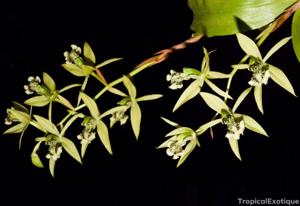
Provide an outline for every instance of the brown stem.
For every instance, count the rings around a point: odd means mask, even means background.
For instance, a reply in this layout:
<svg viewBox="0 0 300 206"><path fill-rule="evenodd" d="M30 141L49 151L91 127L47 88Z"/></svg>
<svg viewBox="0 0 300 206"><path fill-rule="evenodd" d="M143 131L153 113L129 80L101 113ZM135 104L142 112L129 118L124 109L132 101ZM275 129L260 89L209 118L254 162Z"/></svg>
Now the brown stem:
<svg viewBox="0 0 300 206"><path fill-rule="evenodd" d="M155 53L154 56L147 59L142 62L136 66L136 68L141 67L141 66L149 63L152 62L155 64L161 63L162 62L167 59L170 55L176 51L184 49L191 44L198 42L202 37L204 37L203 35L199 35L197 36L193 36L190 38L182 42L171 47L167 49L164 49L160 51Z"/></svg>
<svg viewBox="0 0 300 206"><path fill-rule="evenodd" d="M282 26L282 25L296 10L300 9L300 0L298 1L290 7L274 21L273 24L275 24L274 28L272 29L272 33L273 32L278 29L278 28Z"/></svg>

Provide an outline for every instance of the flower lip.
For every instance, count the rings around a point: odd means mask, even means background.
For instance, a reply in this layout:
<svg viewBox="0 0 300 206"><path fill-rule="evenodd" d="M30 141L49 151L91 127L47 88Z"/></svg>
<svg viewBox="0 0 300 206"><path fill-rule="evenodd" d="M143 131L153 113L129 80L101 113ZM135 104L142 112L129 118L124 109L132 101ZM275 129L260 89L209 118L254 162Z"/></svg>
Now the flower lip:
<svg viewBox="0 0 300 206"><path fill-rule="evenodd" d="M167 81L170 81L171 85L168 87L173 90L180 89L183 87L183 81L191 79L190 78L190 76L188 74L177 72L173 70L170 70L170 74L167 75L166 78Z"/></svg>

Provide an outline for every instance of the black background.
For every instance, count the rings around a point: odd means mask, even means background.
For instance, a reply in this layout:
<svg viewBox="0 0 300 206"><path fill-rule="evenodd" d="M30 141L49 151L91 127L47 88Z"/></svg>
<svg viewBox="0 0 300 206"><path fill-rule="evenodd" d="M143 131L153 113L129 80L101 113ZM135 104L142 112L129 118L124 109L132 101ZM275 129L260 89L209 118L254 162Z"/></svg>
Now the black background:
<svg viewBox="0 0 300 206"><path fill-rule="evenodd" d="M165 97L157 101L141 103L143 114L141 135L137 143L129 126L121 127L117 125L111 130L111 141L114 155L110 156L97 139L88 149L82 165L78 164L65 153L57 163L53 179L47 169L36 169L30 162L30 154L34 144L33 140L39 133L33 130L28 131L24 137L22 150L18 150L18 135L1 135L0 144L0 205L70 205L76 203L88 205L237 205L237 198L267 198L299 198L299 150L299 99L294 97L271 81L264 87L263 94L265 113L264 117L259 113L254 102L253 94L249 96L246 103L241 106L240 112L249 114L262 124L271 137L266 138L247 130L239 142L242 162L236 159L224 137L224 128L218 127L215 131L216 139L212 140L207 132L200 139L202 147L195 150L181 167L176 170L176 162L167 156L164 150L155 149L164 139L164 135L173 128L161 121L161 115L190 127L196 128L210 119L214 113L204 105L200 98L191 101L173 114L172 108L182 91L172 91L167 88L166 75L172 69L179 71L185 66L199 68L202 60L202 47L205 46L209 51L217 49L211 56L213 70L229 72L229 65L238 62L243 55L234 36L205 38L200 42L171 56L168 60L136 76L134 80L140 95L152 93L163 93ZM158 0L149 2L101 3L97 4L85 1L80 4L49 5L43 4L28 5L24 7L12 7L1 8L0 17L1 29L0 33L1 97L0 116L4 119L11 100L23 102L27 97L22 89L29 75L41 75L45 70L53 77L60 88L71 83L80 82L79 78L74 78L61 68L60 64L64 62L63 52L73 43L82 46L85 41L89 42L97 57L97 62L113 57L124 57L124 60L107 67L103 71L107 78L111 80L131 71L137 64L154 53L189 38L192 32L189 28L192 20L192 15L185 1ZM296 59L290 42L268 61L283 69L299 95L300 66ZM285 25L273 34L262 46L263 55L273 45L282 38L290 35L290 19ZM232 94L235 98L247 86L248 72L240 72L234 80ZM114 105L118 99L105 94L99 103L100 110L104 111ZM98 83L91 83L89 91L93 94L101 88ZM254 37L258 32L248 32L249 36ZM4 132L6 128L3 123L0 128ZM217 82L224 89L224 82ZM79 131L69 133L75 136Z"/></svg>

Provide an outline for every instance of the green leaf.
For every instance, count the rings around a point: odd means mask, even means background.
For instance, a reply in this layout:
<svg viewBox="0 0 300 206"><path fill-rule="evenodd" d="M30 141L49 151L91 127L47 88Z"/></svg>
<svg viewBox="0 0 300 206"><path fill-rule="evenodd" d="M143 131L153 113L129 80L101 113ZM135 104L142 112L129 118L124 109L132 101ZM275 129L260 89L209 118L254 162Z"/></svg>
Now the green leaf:
<svg viewBox="0 0 300 206"><path fill-rule="evenodd" d="M228 140L230 145L231 149L235 155L239 160L242 160L241 157L239 150L238 140L232 139L230 139Z"/></svg>
<svg viewBox="0 0 300 206"><path fill-rule="evenodd" d="M173 130L164 136L167 136L165 137L173 136L184 133L192 133L193 131L191 128L187 127L181 127L177 128Z"/></svg>
<svg viewBox="0 0 300 206"><path fill-rule="evenodd" d="M293 87L289 80L286 76L282 70L272 65L269 65L269 70L271 79L277 84L293 95L296 96L295 92L294 91Z"/></svg>
<svg viewBox="0 0 300 206"><path fill-rule="evenodd" d="M18 124L11 127L2 133L5 134L12 134L21 133L27 125L27 124L21 122L21 123Z"/></svg>
<svg viewBox="0 0 300 206"><path fill-rule="evenodd" d="M112 58L107 60L106 60L96 66L97 70L99 68L101 68L109 64L123 59L124 58Z"/></svg>
<svg viewBox="0 0 300 206"><path fill-rule="evenodd" d="M82 70L81 68L74 64L62 64L62 67L69 72L75 76L82 77L86 76L85 75Z"/></svg>
<svg viewBox="0 0 300 206"><path fill-rule="evenodd" d="M82 66L82 71L84 75L84 76L88 77L87 76L91 75L91 72L92 74L95 70L95 68L91 66L87 65L82 65L81 68Z"/></svg>
<svg viewBox="0 0 300 206"><path fill-rule="evenodd" d="M135 99L137 94L136 89L134 85L128 77L124 75L123 77L123 81L124 85L128 91L130 97L134 99Z"/></svg>
<svg viewBox="0 0 300 206"><path fill-rule="evenodd" d="M96 58L92 49L88 43L86 42L84 42L83 53L85 60L94 64L96 63Z"/></svg>
<svg viewBox="0 0 300 206"><path fill-rule="evenodd" d="M206 77L209 79L225 79L230 77L230 74L225 74L220 72L214 71L209 71Z"/></svg>
<svg viewBox="0 0 300 206"><path fill-rule="evenodd" d="M240 95L236 101L234 105L232 110L233 112L234 113L240 105L250 92L252 89L252 87L248 87L250 88L245 89Z"/></svg>
<svg viewBox="0 0 300 206"><path fill-rule="evenodd" d="M86 94L82 92L80 92L80 95L83 101L88 108L92 116L96 119L98 119L98 118L100 114L99 110L95 101L90 97Z"/></svg>
<svg viewBox="0 0 300 206"><path fill-rule="evenodd" d="M263 59L263 62L265 62L276 52L283 46L291 39L291 37L287 37L281 40L272 47Z"/></svg>
<svg viewBox="0 0 300 206"><path fill-rule="evenodd" d="M194 81L186 88L177 101L173 109L173 113L174 112L180 107L188 101L192 99L199 94L199 93L201 89L200 89L202 85L203 80L199 79L197 79Z"/></svg>
<svg viewBox="0 0 300 206"><path fill-rule="evenodd" d="M268 134L266 132L259 123L258 123L251 117L243 114L243 119L245 123L245 127L248 129L260 134L265 135L263 136L268 136Z"/></svg>
<svg viewBox="0 0 300 206"><path fill-rule="evenodd" d="M189 142L185 148L184 153L179 160L176 167L178 168L181 165L185 162L187 158L192 152L195 148L197 144L197 141L195 140L193 140Z"/></svg>
<svg viewBox="0 0 300 206"><path fill-rule="evenodd" d="M293 17L292 24L292 38L293 48L296 56L297 56L299 63L300 61L300 25L300 10L298 9L295 13Z"/></svg>
<svg viewBox="0 0 300 206"><path fill-rule="evenodd" d="M229 109L225 102L222 99L215 95L208 93L204 92L200 92L200 94L203 99L208 106L212 109L218 113L221 113L222 108L223 109L227 110Z"/></svg>
<svg viewBox="0 0 300 206"><path fill-rule="evenodd" d="M255 42L251 39L245 35L240 33L239 33L237 34L236 34L238 41L239 44L242 49L247 55L252 56L257 58L262 59L261 53L260 52Z"/></svg>
<svg viewBox="0 0 300 206"><path fill-rule="evenodd" d="M133 101L131 106L130 113L130 118L133 131L136 138L138 140L139 135L140 131L141 117L142 116L140 108L136 101Z"/></svg>
<svg viewBox="0 0 300 206"><path fill-rule="evenodd" d="M54 177L54 173L56 161L51 158L49 160L49 169L52 176L53 177Z"/></svg>
<svg viewBox="0 0 300 206"><path fill-rule="evenodd" d="M233 99L230 95L225 92L218 87L212 82L207 79L205 79L205 81L210 88L216 93L221 96L225 98Z"/></svg>
<svg viewBox="0 0 300 206"><path fill-rule="evenodd" d="M97 124L97 132L102 143L106 149L111 155L113 154L112 151L110 142L108 129L105 123L104 122L100 120Z"/></svg>
<svg viewBox="0 0 300 206"><path fill-rule="evenodd" d="M45 72L43 72L43 81L49 90L53 92L54 91L56 90L56 86L55 82L50 75Z"/></svg>
<svg viewBox="0 0 300 206"><path fill-rule="evenodd" d="M25 124L29 124L31 120L31 118L29 114L16 110L12 109L9 111L13 119L16 119L21 122Z"/></svg>
<svg viewBox="0 0 300 206"><path fill-rule="evenodd" d="M155 100L160 98L164 95L158 94L150 94L152 95L147 95L140 97L136 99L137 102L142 101L146 101Z"/></svg>
<svg viewBox="0 0 300 206"><path fill-rule="evenodd" d="M38 121L37 122L42 129L52 134L54 134L58 136L59 134L59 132L55 125L47 119L41 116L35 115L34 114L34 118Z"/></svg>
<svg viewBox="0 0 300 206"><path fill-rule="evenodd" d="M66 86L58 91L60 92L58 93L61 93L73 88L82 86L82 84L72 84L67 86Z"/></svg>
<svg viewBox="0 0 300 206"><path fill-rule="evenodd" d="M172 121L163 117L160 118L162 119L167 123L172 126L177 127L179 126L179 124Z"/></svg>
<svg viewBox="0 0 300 206"><path fill-rule="evenodd" d="M191 9L193 13L193 21L191 27L194 32L199 35L205 35L209 37L214 36L221 36L235 34L239 32L244 32L260 28L272 22L290 6L298 0L227 0L226 2L221 0L211 0L207 1L201 0L188 0L188 4Z"/></svg>
<svg viewBox="0 0 300 206"><path fill-rule="evenodd" d="M262 114L264 113L263 108L262 93L262 86L255 86L254 89L254 95L257 106L259 110Z"/></svg>
<svg viewBox="0 0 300 206"><path fill-rule="evenodd" d="M35 146L31 154L31 160L33 165L39 168L43 168L44 166L37 153L38 148L39 150L40 144L43 142L38 142Z"/></svg>
<svg viewBox="0 0 300 206"><path fill-rule="evenodd" d="M42 96L34 96L36 97L32 97L26 100L26 101L23 103L31 106L42 107L48 105L50 103L50 99L48 97Z"/></svg>
<svg viewBox="0 0 300 206"><path fill-rule="evenodd" d="M200 126L196 131L197 135L200 135L204 133L207 129L211 128L216 125L222 122L222 121L221 117L220 119L213 120Z"/></svg>
<svg viewBox="0 0 300 206"><path fill-rule="evenodd" d="M61 139L62 146L67 153L77 161L82 164L80 156L77 149L75 145L70 139L63 137Z"/></svg>

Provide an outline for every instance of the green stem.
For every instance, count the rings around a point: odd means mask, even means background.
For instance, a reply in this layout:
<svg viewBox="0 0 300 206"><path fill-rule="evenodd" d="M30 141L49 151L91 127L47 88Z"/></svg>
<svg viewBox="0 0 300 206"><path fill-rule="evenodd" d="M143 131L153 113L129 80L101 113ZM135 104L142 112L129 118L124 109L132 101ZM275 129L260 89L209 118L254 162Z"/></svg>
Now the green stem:
<svg viewBox="0 0 300 206"><path fill-rule="evenodd" d="M51 100L49 104L48 115L49 121L52 122L52 102Z"/></svg>

